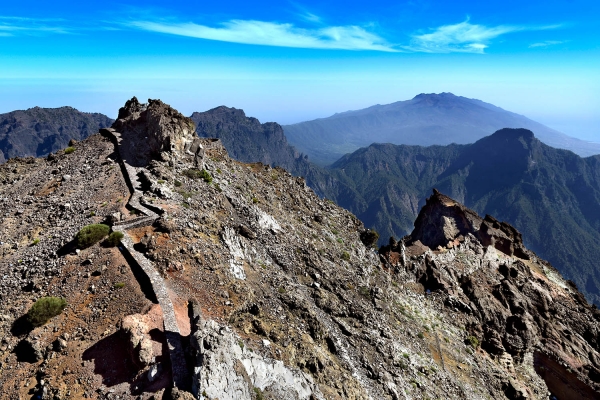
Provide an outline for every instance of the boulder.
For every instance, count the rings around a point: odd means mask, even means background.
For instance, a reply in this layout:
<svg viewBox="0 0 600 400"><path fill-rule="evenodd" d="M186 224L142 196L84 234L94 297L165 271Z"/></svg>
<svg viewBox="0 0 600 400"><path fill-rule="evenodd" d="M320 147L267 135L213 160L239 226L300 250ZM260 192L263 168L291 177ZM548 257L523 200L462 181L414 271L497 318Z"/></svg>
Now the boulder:
<svg viewBox="0 0 600 400"><path fill-rule="evenodd" d="M130 355L135 364L143 368L149 365L153 362L153 356L152 343L148 333L149 329L147 325L144 321L143 316L139 314L135 314L124 317L121 323L121 330L125 336L128 342Z"/></svg>

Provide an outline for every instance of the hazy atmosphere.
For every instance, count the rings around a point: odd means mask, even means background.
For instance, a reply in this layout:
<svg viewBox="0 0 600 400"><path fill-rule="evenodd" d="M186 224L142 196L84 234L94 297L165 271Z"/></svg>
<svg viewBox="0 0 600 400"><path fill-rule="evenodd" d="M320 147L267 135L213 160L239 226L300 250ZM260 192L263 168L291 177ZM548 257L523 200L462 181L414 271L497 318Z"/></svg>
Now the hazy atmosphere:
<svg viewBox="0 0 600 400"><path fill-rule="evenodd" d="M132 3L93 0L79 4L63 0L48 2L26 0L3 4L0 15L0 112L33 107L72 106L83 111L104 113L113 118L124 101L134 95L141 99L160 98L187 115L222 105L239 108L262 120L288 124L331 115L338 112L409 99L418 94L447 92L482 100L533 119L572 136L595 141L600 141L600 37L599 2L591 0L461 2L421 1L379 2L372 4L350 1L204 2L195 6L183 1L146 1L142 7Z"/></svg>

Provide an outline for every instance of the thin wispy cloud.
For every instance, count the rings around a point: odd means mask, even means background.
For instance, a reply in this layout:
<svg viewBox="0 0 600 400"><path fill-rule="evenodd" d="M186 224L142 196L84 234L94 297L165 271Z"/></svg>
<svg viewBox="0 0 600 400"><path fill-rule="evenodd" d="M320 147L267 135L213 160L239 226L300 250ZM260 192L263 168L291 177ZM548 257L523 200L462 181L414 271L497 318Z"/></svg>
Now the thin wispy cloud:
<svg viewBox="0 0 600 400"><path fill-rule="evenodd" d="M405 49L416 52L443 53L459 52L470 53L484 53L485 49L488 48L492 40L506 34L522 31L544 30L557 28L561 25L541 26L520 26L510 25L488 26L476 24L471 24L468 19L465 21L457 24L440 26L427 33L414 34L411 39L411 44Z"/></svg>
<svg viewBox="0 0 600 400"><path fill-rule="evenodd" d="M298 15L298 17L303 20L309 22L317 23L321 23L322 21L321 17L320 17L317 15L306 11Z"/></svg>
<svg viewBox="0 0 600 400"><path fill-rule="evenodd" d="M534 48L547 47L560 44L566 43L566 41L548 40L547 41L534 43L528 46L530 48Z"/></svg>
<svg viewBox="0 0 600 400"><path fill-rule="evenodd" d="M60 19L44 18L32 18L8 16L0 16L0 36L6 37L10 36L25 35L58 34L66 34L71 33L71 29L64 27L64 20Z"/></svg>
<svg viewBox="0 0 600 400"><path fill-rule="evenodd" d="M145 21L134 21L127 23L128 26L143 30L216 41L245 44L295 48L318 49L365 50L388 52L395 52L399 51L380 36L359 26L332 26L313 29L299 28L290 23L281 23L250 20L233 20L219 24L215 27L197 24L189 22L184 23Z"/></svg>

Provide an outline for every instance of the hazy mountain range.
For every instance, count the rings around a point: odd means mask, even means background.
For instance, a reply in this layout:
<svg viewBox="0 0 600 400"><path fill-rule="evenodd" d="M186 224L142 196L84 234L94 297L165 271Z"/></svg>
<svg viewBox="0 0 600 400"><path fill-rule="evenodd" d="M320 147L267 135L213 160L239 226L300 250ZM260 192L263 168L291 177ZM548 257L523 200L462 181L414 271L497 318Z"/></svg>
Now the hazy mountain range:
<svg viewBox="0 0 600 400"><path fill-rule="evenodd" d="M71 107L51 108L34 107L26 110L18 110L0 115L0 164L13 157L35 156L39 157L66 147L70 139L81 140L97 132L101 128L110 126L113 120L102 114L81 112Z"/></svg>
<svg viewBox="0 0 600 400"><path fill-rule="evenodd" d="M502 128L524 128L532 130L541 141L553 147L568 149L582 156L600 154L600 143L591 143L568 136L523 116L503 109L482 101L458 96L448 93L439 94L420 94L411 100L401 101L386 105L377 105L361 110L338 113L330 117L283 126L285 133L290 143L300 151L308 155L313 162L322 165L328 165L339 159L343 155L374 143L386 143L428 146L432 145L463 144L472 143Z"/></svg>

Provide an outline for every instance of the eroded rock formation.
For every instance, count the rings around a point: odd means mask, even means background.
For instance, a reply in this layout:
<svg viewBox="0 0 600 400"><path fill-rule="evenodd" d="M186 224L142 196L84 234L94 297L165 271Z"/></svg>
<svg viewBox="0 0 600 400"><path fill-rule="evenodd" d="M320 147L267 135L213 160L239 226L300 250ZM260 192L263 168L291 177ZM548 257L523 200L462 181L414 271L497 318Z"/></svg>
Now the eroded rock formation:
<svg viewBox="0 0 600 400"><path fill-rule="evenodd" d="M154 158L166 158L169 153L175 156L180 156L189 150L196 137L194 124L192 120L184 116L176 110L159 100L150 100L145 104L140 103L135 96L127 101L124 107L120 108L117 120L113 123L112 128L121 133L123 138L122 156L133 166L146 166Z"/></svg>

